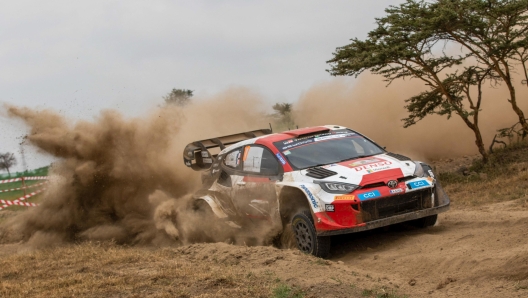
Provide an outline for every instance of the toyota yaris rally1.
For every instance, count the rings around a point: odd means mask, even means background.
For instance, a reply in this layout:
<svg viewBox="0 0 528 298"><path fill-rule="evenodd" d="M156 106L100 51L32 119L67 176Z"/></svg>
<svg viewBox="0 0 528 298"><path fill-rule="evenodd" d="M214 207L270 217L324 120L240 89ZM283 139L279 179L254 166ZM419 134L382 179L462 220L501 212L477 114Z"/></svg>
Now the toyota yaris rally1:
<svg viewBox="0 0 528 298"><path fill-rule="evenodd" d="M272 134L270 129L264 129L198 141L188 144L184 151L184 164L195 170L202 170L203 188L194 195L196 206L209 209L209 214L229 226L241 229L258 225L272 225L278 235L291 226L297 246L301 251L321 257L327 256L330 250L331 236L368 230L407 221L422 228L436 224L438 214L448 210L450 201L429 165L401 155L389 152L358 132L341 126L328 125L293 130Z"/></svg>

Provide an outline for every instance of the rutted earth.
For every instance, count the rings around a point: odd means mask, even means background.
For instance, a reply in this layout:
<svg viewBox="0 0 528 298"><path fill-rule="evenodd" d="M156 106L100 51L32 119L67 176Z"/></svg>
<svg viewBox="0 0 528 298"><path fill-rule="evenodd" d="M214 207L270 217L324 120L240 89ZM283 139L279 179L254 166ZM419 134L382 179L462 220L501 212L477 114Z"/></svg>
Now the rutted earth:
<svg viewBox="0 0 528 298"><path fill-rule="evenodd" d="M414 297L422 297L428 294L433 297L528 297L528 217L528 212L526 208L521 209L515 201L497 204L474 208L452 210L441 215L438 226L423 230L414 230L402 227L395 227L390 231L379 231L358 235L347 239L343 238L335 247L332 261L340 260L363 275L369 274L400 287L402 293L407 293Z"/></svg>
<svg viewBox="0 0 528 298"><path fill-rule="evenodd" d="M300 254L297 250L281 250L271 247L247 247L216 243L164 248L111 246L98 251L90 244L47 251L32 251L19 244L5 244L0 246L0 266L2 270L0 281L0 294L22 295L15 284L26 283L33 284L28 294L43 297L47 294L125 296L201 296L242 297L252 294L253 283L279 282L284 283L307 297L358 297L368 294L370 290L414 297L528 297L528 209L517 201L503 203L462 209L453 208L440 216L437 226L423 230L404 225L346 236L334 237L332 255L328 261ZM74 278L88 282L90 274L98 274L113 279L110 284L87 286L86 293L74 287L72 283L63 282L62 288L50 292L58 276ZM203 273L192 272L193 279L187 280L181 275L166 287L159 287L153 280L160 281L159 272L163 271L171 278L170 268L186 268L185 264ZM199 274L214 274L232 274L236 279L204 277ZM18 268L15 262L23 262L32 269L23 275L24 268ZM127 282L122 287L113 278L114 274ZM112 259L112 255L133 254L133 261L130 256ZM80 252L85 258L71 257ZM251 281L251 286L244 290L244 285ZM130 285L142 282L141 287ZM87 257L93 249L94 257ZM105 266L99 267L96 262L101 262ZM104 279L96 282L104 283Z"/></svg>

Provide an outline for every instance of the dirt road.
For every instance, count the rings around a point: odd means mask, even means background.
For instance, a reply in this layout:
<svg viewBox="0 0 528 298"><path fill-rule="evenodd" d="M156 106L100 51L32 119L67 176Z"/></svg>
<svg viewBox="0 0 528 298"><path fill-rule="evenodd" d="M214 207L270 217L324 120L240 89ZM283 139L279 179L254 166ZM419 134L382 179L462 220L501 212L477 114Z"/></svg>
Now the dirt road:
<svg viewBox="0 0 528 298"><path fill-rule="evenodd" d="M45 297L50 295L105 296L128 296L135 295L161 297L177 292L180 297L241 297L250 296L259 297L278 296L274 291L286 287L303 295L298 297L439 297L528 297L528 207L518 201L461 209L454 208L441 216L439 225L423 230L404 225L357 234L333 238L333 248L330 260L323 260L302 254L295 250L281 250L271 247L246 247L217 243L163 248L110 246L88 243L77 245L67 245L50 250L31 251L23 244L0 244L0 295ZM112 278L101 278L101 274Z"/></svg>
<svg viewBox="0 0 528 298"><path fill-rule="evenodd" d="M364 276L369 275L399 286L401 292L417 297L528 297L528 210L515 201L465 209L452 208L450 212L441 215L439 225L425 230L418 230L403 226L394 227L387 231L377 231L334 239L333 261L341 261Z"/></svg>

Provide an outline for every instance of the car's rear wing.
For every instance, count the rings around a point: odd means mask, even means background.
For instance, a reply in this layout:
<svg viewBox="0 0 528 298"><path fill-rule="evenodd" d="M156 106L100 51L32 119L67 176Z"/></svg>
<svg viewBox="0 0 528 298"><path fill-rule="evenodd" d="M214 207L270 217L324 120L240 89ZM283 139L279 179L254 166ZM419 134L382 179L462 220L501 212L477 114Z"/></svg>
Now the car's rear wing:
<svg viewBox="0 0 528 298"><path fill-rule="evenodd" d="M273 132L269 129L260 129L257 130L214 138L197 141L191 143L186 146L183 153L184 160L184 164L196 171L209 169L220 151L224 149L228 146L242 141L266 135ZM212 148L214 153L209 152Z"/></svg>

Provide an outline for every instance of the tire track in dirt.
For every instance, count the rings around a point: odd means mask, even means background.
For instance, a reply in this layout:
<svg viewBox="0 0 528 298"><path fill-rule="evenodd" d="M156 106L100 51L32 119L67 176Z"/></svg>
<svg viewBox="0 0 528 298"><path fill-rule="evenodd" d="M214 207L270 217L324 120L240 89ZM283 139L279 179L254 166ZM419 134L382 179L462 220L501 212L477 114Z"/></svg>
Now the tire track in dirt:
<svg viewBox="0 0 528 298"><path fill-rule="evenodd" d="M414 297L450 297L528 297L528 291L528 222L528 210L522 210L513 201L476 208L454 209L440 216L437 226L422 230L405 225L394 226L387 230L378 230L367 233L336 237L334 241L332 260L344 262L362 275L367 275L387 280L401 289L401 293L407 293Z"/></svg>

